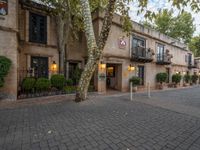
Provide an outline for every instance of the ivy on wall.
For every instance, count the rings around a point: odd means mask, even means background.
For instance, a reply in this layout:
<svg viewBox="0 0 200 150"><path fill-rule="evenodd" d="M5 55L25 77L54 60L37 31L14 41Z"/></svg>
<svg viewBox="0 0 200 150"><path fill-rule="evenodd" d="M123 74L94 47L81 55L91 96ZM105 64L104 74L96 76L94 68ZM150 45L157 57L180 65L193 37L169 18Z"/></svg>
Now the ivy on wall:
<svg viewBox="0 0 200 150"><path fill-rule="evenodd" d="M4 83L4 79L8 73L11 66L11 60L7 58L4 56L0 56L0 87L3 87Z"/></svg>

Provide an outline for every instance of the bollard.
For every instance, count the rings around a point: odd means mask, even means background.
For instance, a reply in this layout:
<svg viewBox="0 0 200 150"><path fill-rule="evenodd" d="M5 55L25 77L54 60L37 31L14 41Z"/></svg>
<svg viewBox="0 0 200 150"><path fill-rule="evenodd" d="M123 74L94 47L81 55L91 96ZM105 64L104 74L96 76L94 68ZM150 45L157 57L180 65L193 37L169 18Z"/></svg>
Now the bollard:
<svg viewBox="0 0 200 150"><path fill-rule="evenodd" d="M132 82L130 82L130 98L131 102L133 99L132 86Z"/></svg>
<svg viewBox="0 0 200 150"><path fill-rule="evenodd" d="M148 94L148 98L152 98L151 97L150 84L150 83L149 81L147 87L148 85L147 89L148 87L148 92L147 90Z"/></svg>

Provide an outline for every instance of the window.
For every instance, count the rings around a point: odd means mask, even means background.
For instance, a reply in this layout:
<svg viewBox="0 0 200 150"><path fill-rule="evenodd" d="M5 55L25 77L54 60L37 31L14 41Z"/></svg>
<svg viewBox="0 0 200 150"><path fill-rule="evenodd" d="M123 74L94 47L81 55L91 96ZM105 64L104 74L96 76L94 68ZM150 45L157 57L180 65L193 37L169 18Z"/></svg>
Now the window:
<svg viewBox="0 0 200 150"><path fill-rule="evenodd" d="M189 53L188 56L188 64L191 65L192 65L192 54Z"/></svg>
<svg viewBox="0 0 200 150"><path fill-rule="evenodd" d="M133 48L135 48L139 46L145 47L146 45L145 39L133 36L132 47Z"/></svg>
<svg viewBox="0 0 200 150"><path fill-rule="evenodd" d="M133 36L132 45L132 49L133 51L131 52L138 56L145 56L145 51L141 49L137 48L140 47L144 47L145 48L146 47L146 43L145 39Z"/></svg>
<svg viewBox="0 0 200 150"><path fill-rule="evenodd" d="M32 42L41 43L46 44L47 42L47 17L45 16L37 15L39 14L30 13L29 22L29 41Z"/></svg>
<svg viewBox="0 0 200 150"><path fill-rule="evenodd" d="M144 66L138 66L138 76L141 80L140 85L144 85Z"/></svg>
<svg viewBox="0 0 200 150"><path fill-rule="evenodd" d="M157 44L157 61L164 61L164 45L160 44Z"/></svg>
<svg viewBox="0 0 200 150"><path fill-rule="evenodd" d="M170 68L166 68L167 78L167 83L171 82L170 81Z"/></svg>
<svg viewBox="0 0 200 150"><path fill-rule="evenodd" d="M34 77L39 78L39 77L43 77L48 78L48 57L38 57L32 56L31 59L31 68L35 69L34 70Z"/></svg>
<svg viewBox="0 0 200 150"><path fill-rule="evenodd" d="M77 67L78 69L78 63L74 62L70 62L69 65L69 79L73 79L73 74L76 69Z"/></svg>

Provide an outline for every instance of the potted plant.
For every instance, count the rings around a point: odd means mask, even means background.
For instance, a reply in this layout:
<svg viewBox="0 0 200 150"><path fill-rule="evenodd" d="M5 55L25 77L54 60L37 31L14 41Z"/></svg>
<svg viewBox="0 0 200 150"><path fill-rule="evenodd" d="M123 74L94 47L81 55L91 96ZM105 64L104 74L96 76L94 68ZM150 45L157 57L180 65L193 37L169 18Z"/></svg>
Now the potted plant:
<svg viewBox="0 0 200 150"><path fill-rule="evenodd" d="M187 75L184 75L184 84L183 85L185 86L189 86L191 81L191 76L189 74L185 74Z"/></svg>
<svg viewBox="0 0 200 150"><path fill-rule="evenodd" d="M195 75L192 75L191 79L193 84L197 84L198 79L198 75L194 74Z"/></svg>
<svg viewBox="0 0 200 150"><path fill-rule="evenodd" d="M172 81L175 85L173 86L178 87L178 85L181 81L182 76L179 74L175 74L173 75L172 76Z"/></svg>
<svg viewBox="0 0 200 150"><path fill-rule="evenodd" d="M167 79L168 76L167 73L158 73L156 76L156 80L158 83L157 87L159 88L157 89L163 89L164 87L163 83L165 83Z"/></svg>
<svg viewBox="0 0 200 150"><path fill-rule="evenodd" d="M131 82L133 87L133 91L136 92L137 90L137 86L140 85L141 79L138 77L134 76L130 79L130 83Z"/></svg>

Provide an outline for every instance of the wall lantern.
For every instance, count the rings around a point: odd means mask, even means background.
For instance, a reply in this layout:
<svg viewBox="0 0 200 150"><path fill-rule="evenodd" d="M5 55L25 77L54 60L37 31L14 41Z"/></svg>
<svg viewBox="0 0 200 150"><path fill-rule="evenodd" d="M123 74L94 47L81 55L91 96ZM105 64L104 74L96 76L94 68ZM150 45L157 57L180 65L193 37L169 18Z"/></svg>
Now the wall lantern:
<svg viewBox="0 0 200 150"><path fill-rule="evenodd" d="M55 61L54 60L51 66L52 70L53 71L57 71L57 65Z"/></svg>
<svg viewBox="0 0 200 150"><path fill-rule="evenodd" d="M102 69L102 70L106 68L106 63L105 65L102 61L100 64L100 69Z"/></svg>
<svg viewBox="0 0 200 150"><path fill-rule="evenodd" d="M183 71L183 75L186 75L186 73L187 72Z"/></svg>
<svg viewBox="0 0 200 150"><path fill-rule="evenodd" d="M130 64L128 67L128 71L134 71L135 69L135 67Z"/></svg>

